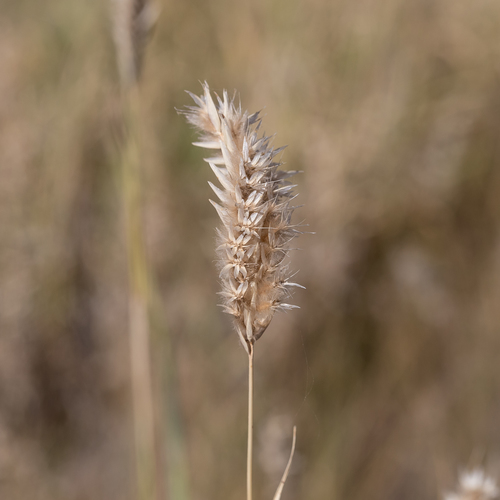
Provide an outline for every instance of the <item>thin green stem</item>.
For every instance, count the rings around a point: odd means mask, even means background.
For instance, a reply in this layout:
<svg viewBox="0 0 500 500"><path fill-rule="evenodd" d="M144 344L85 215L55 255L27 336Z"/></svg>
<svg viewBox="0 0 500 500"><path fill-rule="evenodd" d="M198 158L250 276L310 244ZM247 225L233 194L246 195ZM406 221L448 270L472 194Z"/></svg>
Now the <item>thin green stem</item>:
<svg viewBox="0 0 500 500"><path fill-rule="evenodd" d="M133 407L138 496L140 500L152 500L158 497L160 491L155 448L155 411L154 407L150 343L149 300L149 272L145 249L141 209L142 196L140 144L139 130L140 100L138 88L134 87L124 93L123 102L125 137L121 153L122 182L126 240L129 272L129 323L132 401Z"/></svg>
<svg viewBox="0 0 500 500"><path fill-rule="evenodd" d="M248 432L247 455L247 500L252 500L252 473L253 451L253 366L254 348L253 344L250 343L248 357L249 361L248 378L249 383L248 386Z"/></svg>

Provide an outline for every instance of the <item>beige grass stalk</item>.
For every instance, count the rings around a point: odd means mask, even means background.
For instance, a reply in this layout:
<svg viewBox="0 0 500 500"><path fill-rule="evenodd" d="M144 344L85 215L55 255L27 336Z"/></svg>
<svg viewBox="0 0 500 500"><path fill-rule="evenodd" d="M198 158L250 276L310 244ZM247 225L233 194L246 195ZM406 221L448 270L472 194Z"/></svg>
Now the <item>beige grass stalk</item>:
<svg viewBox="0 0 500 500"><path fill-rule="evenodd" d="M286 261L290 241L300 233L290 222L294 208L290 203L295 197L292 193L294 186L286 180L297 172L280 171L281 163L275 159L283 148L272 149L270 137L260 136L258 132L261 124L259 113L249 114L242 111L228 95L226 91L214 101L205 82L203 96L190 95L196 103L184 112L189 122L199 130L202 139L194 145L213 150L216 156L206 159L221 184L222 189L209 182L220 203L212 202L221 219L222 225L218 230L218 249L222 304L225 311L233 316L235 328L241 343L248 355L249 365L247 481L247 500L252 500L253 412L253 364L255 343L267 329L276 311L284 311L297 307L284 302L290 295L290 287L301 286L291 282ZM279 485L275 499L279 499L283 485ZM284 485L289 466L282 481Z"/></svg>
<svg viewBox="0 0 500 500"><path fill-rule="evenodd" d="M153 25L154 15L152 4L146 0L113 0L113 10L114 30L118 63L121 81L125 136L121 149L121 163L123 198L129 271L129 325L133 411L138 495L141 500L150 500L158 497L160 491L155 446L155 431L150 344L148 265L146 261L141 209L140 143L139 126L141 105L138 86L142 57L146 40Z"/></svg>

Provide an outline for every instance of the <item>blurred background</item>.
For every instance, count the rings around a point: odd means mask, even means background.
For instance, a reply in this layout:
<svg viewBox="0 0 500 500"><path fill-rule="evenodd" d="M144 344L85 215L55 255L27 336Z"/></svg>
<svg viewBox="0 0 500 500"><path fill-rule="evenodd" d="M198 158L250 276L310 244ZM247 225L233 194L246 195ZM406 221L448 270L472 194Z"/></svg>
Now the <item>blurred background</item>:
<svg viewBox="0 0 500 500"><path fill-rule="evenodd" d="M275 146L289 145L284 154L285 168L304 171L296 177L301 208L295 212L296 222L305 221L315 234L299 237L291 268L300 270L296 280L307 287L293 297L300 310L277 315L256 348L256 498L271 498L288 457L292 425L298 425L297 455L282 499L387 500L437 499L454 485L459 468L481 464L494 475L498 471L500 446L500 4L495 0L377 0L263 0L245 1L157 0L161 13L145 59L142 83L142 134L143 220L152 279L152 360L157 433L158 474L164 484L163 498L174 500L242 499L245 489L247 360L228 319L217 306L218 278L214 263L216 212L209 204L211 173L200 150L190 145L196 136L175 109L191 103L185 89L201 94L200 81L207 80L215 91L238 89L244 109L263 110L265 132L276 133ZM120 133L121 109L109 5L104 1L0 0L0 498L7 500L134 500L134 457L127 308L127 257L116 143Z"/></svg>

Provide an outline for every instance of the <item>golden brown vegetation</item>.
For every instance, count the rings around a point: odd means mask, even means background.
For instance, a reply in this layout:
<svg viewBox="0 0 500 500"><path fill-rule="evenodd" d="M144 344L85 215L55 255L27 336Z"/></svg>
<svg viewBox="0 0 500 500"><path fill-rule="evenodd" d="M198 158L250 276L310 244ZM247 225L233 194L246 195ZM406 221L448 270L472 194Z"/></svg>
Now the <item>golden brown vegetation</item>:
<svg viewBox="0 0 500 500"><path fill-rule="evenodd" d="M144 228L151 271L154 384L157 418L164 431L158 444L162 472L185 462L193 499L241 499L245 456L246 368L234 353L236 341L227 318L213 305L217 286L212 228L217 216L208 204L210 174L191 144L192 132L174 110L189 102L184 92L206 79L217 90L238 88L248 110L266 104L266 125L288 149L286 169L305 171L298 177L301 213L317 236L302 240L293 264L308 292L294 296L302 310L276 317L263 337L257 377L256 498L270 498L288 457L291 425L301 429L296 458L283 499L436 500L442 490L452 490L458 467L487 457L494 463L500 449L498 364L500 312L500 203L498 50L500 7L496 1L437 0L433 2L319 0L234 2L193 0L188 2L159 2L162 11L144 66ZM108 7L101 1L0 1L0 298L0 497L8 499L71 500L132 498L133 475L127 330L127 263L120 216L119 177L113 162L112 144L120 131L120 106ZM168 395L175 395L180 405L162 405Z"/></svg>

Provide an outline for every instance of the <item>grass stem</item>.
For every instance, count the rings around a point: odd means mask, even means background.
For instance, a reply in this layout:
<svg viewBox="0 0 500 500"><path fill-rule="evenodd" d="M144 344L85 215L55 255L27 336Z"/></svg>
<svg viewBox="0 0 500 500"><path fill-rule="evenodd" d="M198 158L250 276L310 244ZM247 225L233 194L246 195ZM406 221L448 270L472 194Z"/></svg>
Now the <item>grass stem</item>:
<svg viewBox="0 0 500 500"><path fill-rule="evenodd" d="M296 442L296 425L293 428L293 434L291 451L288 462L287 464L281 480L279 484L274 497L273 496L273 500L280 500L282 492L290 470L295 450Z"/></svg>
<svg viewBox="0 0 500 500"><path fill-rule="evenodd" d="M133 407L138 496L139 500L152 500L158 497L161 490L159 486L158 467L155 448L155 412L154 408L150 341L149 298L149 271L146 257L141 208L142 197L139 130L140 100L138 87L132 87L124 93L123 100L125 135L121 159L123 199L125 219L125 227L129 274L129 323L132 401Z"/></svg>
<svg viewBox="0 0 500 500"><path fill-rule="evenodd" d="M249 380L248 389L248 433L247 456L247 500L252 500L252 473L253 451L253 368L254 346L250 343L248 357L249 361L248 370L248 382Z"/></svg>

